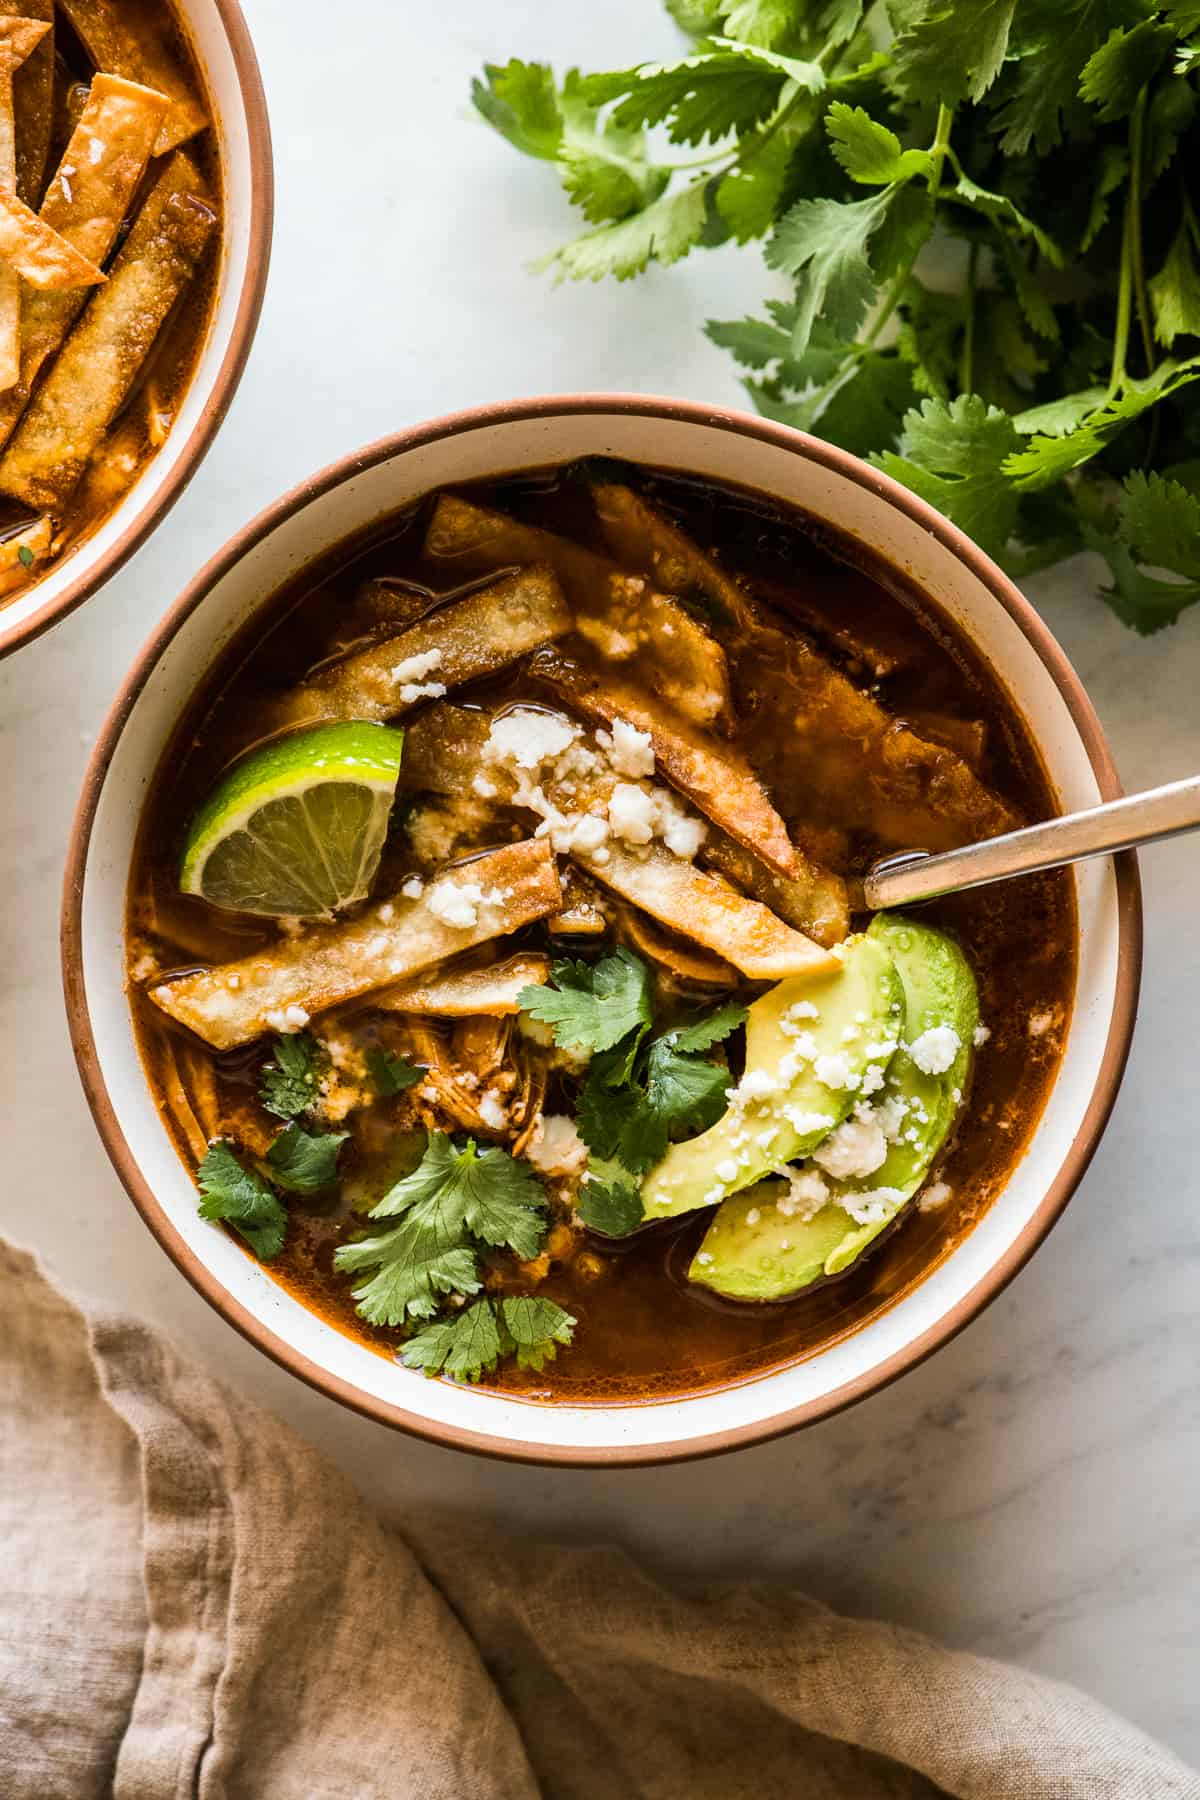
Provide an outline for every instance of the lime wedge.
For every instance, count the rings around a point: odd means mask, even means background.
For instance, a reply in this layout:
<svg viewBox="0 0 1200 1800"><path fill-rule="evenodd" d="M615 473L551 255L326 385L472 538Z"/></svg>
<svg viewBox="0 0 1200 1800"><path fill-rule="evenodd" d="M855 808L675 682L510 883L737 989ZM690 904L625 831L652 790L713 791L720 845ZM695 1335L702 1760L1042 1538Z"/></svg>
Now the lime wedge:
<svg viewBox="0 0 1200 1800"><path fill-rule="evenodd" d="M181 866L180 889L222 908L263 915L320 917L367 896L379 865L399 772L403 732L367 722L344 722L307 729L268 744L243 758L226 773L191 824Z"/></svg>

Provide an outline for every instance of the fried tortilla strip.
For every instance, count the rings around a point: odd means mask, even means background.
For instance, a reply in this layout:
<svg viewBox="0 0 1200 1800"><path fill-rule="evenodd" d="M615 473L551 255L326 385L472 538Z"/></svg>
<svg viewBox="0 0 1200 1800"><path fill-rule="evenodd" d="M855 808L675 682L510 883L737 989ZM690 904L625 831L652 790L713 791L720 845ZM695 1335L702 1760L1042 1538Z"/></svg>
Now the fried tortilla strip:
<svg viewBox="0 0 1200 1800"><path fill-rule="evenodd" d="M987 725L982 719L966 719L943 713L906 708L906 722L923 740L952 750L976 772L982 767L987 741Z"/></svg>
<svg viewBox="0 0 1200 1800"><path fill-rule="evenodd" d="M195 195L174 193L158 208L154 190L114 264L110 281L77 323L59 357L32 400L0 460L0 490L35 506L58 510L77 483L138 374L174 304L193 278L217 223L215 214Z"/></svg>
<svg viewBox="0 0 1200 1800"><path fill-rule="evenodd" d="M423 618L405 631L346 658L299 687L285 705L288 721L322 718L385 719L403 713L424 699L440 697L449 687L492 673L571 630L571 619L556 578L548 568L535 566L517 571ZM0 461L0 488L4 486Z"/></svg>
<svg viewBox="0 0 1200 1800"><path fill-rule="evenodd" d="M717 876L705 874L657 844L631 854L611 836L594 858L572 848L571 857L581 870L680 934L686 935L754 978L769 979L828 964L828 954L815 943L774 916L767 906L732 889ZM405 761L418 785L452 793L470 791L475 775L483 766L482 752L492 724L491 715L441 703L429 709L406 734ZM573 782L569 792L548 779L542 784L551 802L565 813L607 800L618 777L613 773ZM515 786L512 772L490 761L485 767L496 806L513 803Z"/></svg>
<svg viewBox="0 0 1200 1800"><path fill-rule="evenodd" d="M783 877L765 865L758 857L723 832L712 830L701 849L704 862L775 912L778 916L827 947L842 940L849 930L849 912L846 883L839 875L809 858L797 845L796 852L802 873L794 878Z"/></svg>
<svg viewBox="0 0 1200 1800"><path fill-rule="evenodd" d="M397 895L349 923L315 927L235 962L158 984L146 990L155 1004L220 1051L247 1042L268 1031L296 1029L309 1016L416 973L478 944L507 934L558 909L562 896L554 855L545 841L530 839L492 851L445 871L415 900ZM450 924L442 914L455 908L470 923Z"/></svg>
<svg viewBox="0 0 1200 1800"><path fill-rule="evenodd" d="M130 407L97 447L72 498L72 505L55 534L53 548L56 557L70 543L87 534L98 521L109 514L132 485L142 465L150 456L144 416Z"/></svg>
<svg viewBox="0 0 1200 1800"><path fill-rule="evenodd" d="M688 536L631 490L617 483L599 482L593 487L599 519L613 550L681 594L698 593L731 617L740 632L735 687L754 769L775 792L804 792L806 813L813 822L869 833L881 847L942 850L1010 830L1020 821L1003 800L987 788L954 750L923 740L832 666L801 633L783 630ZM860 754L847 758L846 743L854 743Z"/></svg>
<svg viewBox="0 0 1200 1800"><path fill-rule="evenodd" d="M737 971L722 957L697 947L677 932L665 929L638 908L620 904L618 911L617 926L619 939L637 952L670 982L687 986L717 987L728 988L738 983Z"/></svg>
<svg viewBox="0 0 1200 1800"><path fill-rule="evenodd" d="M910 665L919 650L920 631L905 609L878 607L879 582L849 562L833 564L824 583L827 605L816 604L811 571L787 583L754 572L755 597L766 602L784 621L794 621L822 647L831 648L855 668L856 676L881 680Z"/></svg>
<svg viewBox="0 0 1200 1800"><path fill-rule="evenodd" d="M93 79L91 94L43 200L39 217L67 242L98 266L106 260L119 228L142 179L167 102L165 96L119 78L100 74ZM88 298L87 288L52 290L27 289L22 296L20 380L13 389L0 395L0 446L8 439L27 403L32 386L47 360L59 350ZM174 191L204 192L200 176L189 160L181 155L171 160L155 188L157 194L165 182Z"/></svg>
<svg viewBox="0 0 1200 1800"><path fill-rule="evenodd" d="M766 906L739 893L656 844L640 854L632 854L610 842L608 860L601 864L585 854L573 853L582 867L599 881L673 930L681 931L732 964L751 979L773 981L795 975L825 973L837 967L837 957L778 919Z"/></svg>
<svg viewBox="0 0 1200 1800"><path fill-rule="evenodd" d="M491 730L492 714L443 701L429 707L405 729L405 740L399 782L406 788L451 795L470 791L472 782L482 765L484 746Z"/></svg>
<svg viewBox="0 0 1200 1800"><path fill-rule="evenodd" d="M164 40L162 30L163 8L137 7L137 29L130 28L133 0L123 0L120 14L105 0L57 0L96 69L158 90L169 98L154 144L154 155L165 155L208 125L207 117L187 78Z"/></svg>
<svg viewBox="0 0 1200 1800"><path fill-rule="evenodd" d="M17 162L14 103L14 76L50 29L46 23L31 18L0 15L0 189L15 195L17 187ZM15 269L7 264L0 264L0 390L7 390L17 383L20 369L20 279Z"/></svg>
<svg viewBox="0 0 1200 1800"><path fill-rule="evenodd" d="M458 496L439 495L422 550L427 562L458 574L483 573L511 563L546 562L559 576L579 633L611 661L636 659L645 679L671 705L698 724L728 728L731 719L729 679L725 653L708 631L669 595L649 590L641 576L626 573L607 559L574 542Z"/></svg>
<svg viewBox="0 0 1200 1800"><path fill-rule="evenodd" d="M631 489L617 482L593 481L591 491L605 540L619 561L647 573L669 591L710 606L716 617L745 631L753 629L759 620L755 607L741 588L676 525Z"/></svg>
<svg viewBox="0 0 1200 1800"><path fill-rule="evenodd" d="M50 290L98 285L105 281L104 272L62 237L12 193L0 189L0 261L10 266L34 288Z"/></svg>
<svg viewBox="0 0 1200 1800"><path fill-rule="evenodd" d="M49 555L52 545L52 523L48 517L43 516L0 543L0 600L6 599L37 578L40 572L39 566Z"/></svg>
<svg viewBox="0 0 1200 1800"><path fill-rule="evenodd" d="M502 1016L519 1012L519 997L524 986L545 984L549 979L550 959L536 954L518 954L496 965L467 969L444 968L426 978L392 987L373 997L372 1004L380 1010L449 1017Z"/></svg>
<svg viewBox="0 0 1200 1800"><path fill-rule="evenodd" d="M600 671L553 649L540 652L531 660L530 675L550 690L571 710L594 722L610 726L618 718L649 734L660 771L711 820L787 878L799 879L804 871L783 822L750 767L736 751L715 742L684 719L672 718L655 698L628 677L610 670Z"/></svg>
<svg viewBox="0 0 1200 1800"><path fill-rule="evenodd" d="M16 192L27 205L36 208L42 193L51 142L55 78L54 0L0 0L0 14L9 19L38 22L45 28L26 58L22 59L13 79L13 109L15 121Z"/></svg>
<svg viewBox="0 0 1200 1800"><path fill-rule="evenodd" d="M546 921L547 929L552 935L566 937L592 937L604 935L608 928L608 922L599 891L578 869L569 863L562 873L564 899L561 910Z"/></svg>

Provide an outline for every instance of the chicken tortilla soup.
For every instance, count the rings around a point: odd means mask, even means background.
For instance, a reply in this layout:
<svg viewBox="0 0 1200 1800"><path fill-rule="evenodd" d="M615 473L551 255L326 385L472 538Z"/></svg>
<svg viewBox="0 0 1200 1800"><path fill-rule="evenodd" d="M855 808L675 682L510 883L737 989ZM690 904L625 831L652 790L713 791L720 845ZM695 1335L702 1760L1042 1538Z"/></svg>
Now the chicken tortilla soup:
<svg viewBox="0 0 1200 1800"><path fill-rule="evenodd" d="M860 877L881 855L956 846L1051 814L1054 800L1021 716L976 654L928 602L855 546L757 494L646 469L591 462L432 495L313 569L265 608L198 697L164 760L143 821L128 902L129 982L145 1065L161 1111L196 1182L199 1210L320 1315L409 1370L572 1404L632 1402L709 1389L818 1352L896 1301L947 1255L998 1193L1036 1126L1061 1053L1075 986L1076 928L1073 877L1060 870L899 914L862 914Z"/></svg>

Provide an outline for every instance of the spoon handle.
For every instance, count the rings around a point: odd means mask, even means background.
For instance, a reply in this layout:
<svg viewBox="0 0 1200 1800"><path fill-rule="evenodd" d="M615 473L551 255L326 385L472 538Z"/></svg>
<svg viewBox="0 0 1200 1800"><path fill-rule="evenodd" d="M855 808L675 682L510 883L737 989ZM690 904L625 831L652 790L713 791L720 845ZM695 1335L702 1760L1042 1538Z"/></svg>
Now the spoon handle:
<svg viewBox="0 0 1200 1800"><path fill-rule="evenodd" d="M874 911L913 903L1200 829L1200 775L1175 782L935 856L917 852L879 861L862 881L865 908Z"/></svg>

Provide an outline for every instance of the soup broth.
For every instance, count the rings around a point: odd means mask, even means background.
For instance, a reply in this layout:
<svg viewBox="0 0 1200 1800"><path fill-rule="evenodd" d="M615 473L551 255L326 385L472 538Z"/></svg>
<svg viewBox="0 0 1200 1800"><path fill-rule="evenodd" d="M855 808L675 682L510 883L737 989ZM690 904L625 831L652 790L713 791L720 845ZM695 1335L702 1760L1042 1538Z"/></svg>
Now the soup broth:
<svg viewBox="0 0 1200 1800"><path fill-rule="evenodd" d="M817 1353L887 1308L943 1260L995 1199L1035 1130L1060 1057L1075 985L1076 925L1072 876L1059 871L940 901L918 914L973 970L981 1028L960 1046L953 1123L917 1190L841 1273L807 1282L793 1297L752 1303L707 1286L703 1261L721 1191L675 1216L653 1218L654 1172L636 1171L649 1222L618 1237L579 1227L580 1171L547 1166L545 1142L580 1106L580 1059L522 1016L417 1012L379 1004L378 987L220 1047L163 1005L212 970L294 953L297 927L179 892L191 826L217 783L252 750L288 741L302 717L361 716L367 669L380 647L437 626L499 582L523 579L510 522L564 539L583 560L558 566L572 614L567 633L455 685L452 651L397 657L407 739L373 897L430 892L444 867L497 846L555 845L563 905L442 966L492 971L516 956L554 964L548 987L569 986L562 959L593 968L619 945L650 973L655 1033L772 992L772 980L702 940L692 909L655 917L615 887L614 864L640 853L709 877L704 892L739 911L752 887L762 908L784 894L777 872L734 834L766 844L780 819L808 883L812 956L869 922L854 910L854 883L879 856L910 848L939 849L1052 814L1055 804L1035 746L1009 696L941 612L855 544L756 494L659 470L543 469L430 497L301 577L258 616L198 696L165 758L146 808L129 896L130 991L147 1075L183 1158L193 1172L214 1137L269 1177L268 1147L285 1122L262 1107L264 1069L289 1035L318 1033L338 1132L337 1179L310 1193L286 1191L287 1237L270 1273L332 1324L391 1358L425 1320L382 1326L364 1320L336 1252L372 1228L362 1215L416 1164L430 1132L487 1143L533 1157L549 1197L548 1233L536 1255L481 1252L482 1295L549 1299L574 1320L573 1341L537 1368L504 1356L481 1382L527 1399L614 1404L699 1392ZM648 697L677 735L655 744L656 782L676 795L658 809L682 854L620 838L610 791L606 863L563 844L579 822L530 835L537 818L497 782L509 772L493 761L452 794L421 786L430 740L448 754L440 719L492 721L516 716L575 720L587 746L612 681L608 734L623 786L647 791L641 727L617 724ZM463 554L440 526L461 505L509 520L492 551ZM601 567L617 564L630 612L593 617L575 599ZM419 1083L392 1095L354 1091L384 1050L425 1073ZM734 1097L746 1081L744 1033L737 1027L689 1063L716 1060ZM797 1168L828 1184L842 1165L785 1156L762 1193L794 1193ZM704 741L746 787L706 786L680 747ZM720 1095L668 1133L685 1148L726 1106ZM638 539L639 505L681 537ZM710 644L726 696L695 685ZM631 619L645 634L632 651L620 635ZM858 1099L865 1131L875 1131L873 1107ZM888 1090L868 1072L861 1094ZM781 663L780 632L797 649Z"/></svg>

